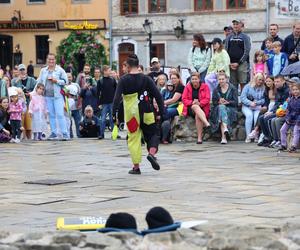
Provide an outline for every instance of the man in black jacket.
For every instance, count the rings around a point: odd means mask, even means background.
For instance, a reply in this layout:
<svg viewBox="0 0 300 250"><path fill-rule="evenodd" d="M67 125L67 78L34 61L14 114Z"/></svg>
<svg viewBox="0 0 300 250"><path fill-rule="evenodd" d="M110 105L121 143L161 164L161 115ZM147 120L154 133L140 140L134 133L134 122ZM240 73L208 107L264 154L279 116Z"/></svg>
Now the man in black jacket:
<svg viewBox="0 0 300 250"><path fill-rule="evenodd" d="M300 53L300 22L297 23L293 25L293 30L292 34L291 34L285 38L282 50L284 52L288 55L289 63L290 64L299 61Z"/></svg>
<svg viewBox="0 0 300 250"><path fill-rule="evenodd" d="M99 97L99 101L101 112L101 133L99 137L99 139L103 139L106 126L106 119L107 115L109 116L110 126L111 129L113 129L114 123L113 124L112 113L112 105L117 85L116 81L114 78L110 77L110 72L111 70L109 66L105 65L104 65L102 69L102 71L103 77L98 81L97 86L97 92Z"/></svg>
<svg viewBox="0 0 300 250"><path fill-rule="evenodd" d="M278 41L283 45L283 39L281 39L278 35L279 29L278 24L270 24L269 29L269 33L270 37L274 38L273 39L273 42ZM266 39L262 42L261 49L263 52L266 48L266 43L265 45Z"/></svg>

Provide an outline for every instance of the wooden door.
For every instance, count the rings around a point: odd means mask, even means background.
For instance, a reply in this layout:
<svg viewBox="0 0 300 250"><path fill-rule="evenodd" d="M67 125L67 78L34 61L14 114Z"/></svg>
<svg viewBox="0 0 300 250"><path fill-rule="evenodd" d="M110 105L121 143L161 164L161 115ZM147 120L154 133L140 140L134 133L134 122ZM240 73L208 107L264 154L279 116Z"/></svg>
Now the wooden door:
<svg viewBox="0 0 300 250"><path fill-rule="evenodd" d="M118 53L119 51L119 72L120 76L124 74L124 72L122 72L122 66L123 62L127 59L129 55L134 54L134 45L130 43L121 43L123 44L119 44Z"/></svg>

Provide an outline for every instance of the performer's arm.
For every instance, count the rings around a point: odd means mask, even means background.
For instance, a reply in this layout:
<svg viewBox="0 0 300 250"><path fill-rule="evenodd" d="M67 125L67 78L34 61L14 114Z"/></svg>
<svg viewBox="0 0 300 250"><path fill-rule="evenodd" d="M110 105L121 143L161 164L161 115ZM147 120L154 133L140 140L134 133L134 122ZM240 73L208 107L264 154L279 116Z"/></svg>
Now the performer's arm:
<svg viewBox="0 0 300 250"><path fill-rule="evenodd" d="M117 87L114 98L113 103L113 113L112 111L113 116L115 116L118 110L122 94L123 90L123 83L122 78L117 85Z"/></svg>

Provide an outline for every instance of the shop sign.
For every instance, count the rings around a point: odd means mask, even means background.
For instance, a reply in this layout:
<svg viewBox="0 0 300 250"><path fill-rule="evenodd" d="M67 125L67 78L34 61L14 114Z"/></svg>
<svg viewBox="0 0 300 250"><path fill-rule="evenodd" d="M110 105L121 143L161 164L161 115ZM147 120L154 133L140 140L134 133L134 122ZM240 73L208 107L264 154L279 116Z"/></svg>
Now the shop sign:
<svg viewBox="0 0 300 250"><path fill-rule="evenodd" d="M58 29L61 30L99 30L106 29L106 24L104 19L98 19L96 20L72 20L58 21Z"/></svg>
<svg viewBox="0 0 300 250"><path fill-rule="evenodd" d="M56 22L54 21L20 21L14 25L13 24L11 21L1 21L0 24L0 30L56 30L57 28Z"/></svg>

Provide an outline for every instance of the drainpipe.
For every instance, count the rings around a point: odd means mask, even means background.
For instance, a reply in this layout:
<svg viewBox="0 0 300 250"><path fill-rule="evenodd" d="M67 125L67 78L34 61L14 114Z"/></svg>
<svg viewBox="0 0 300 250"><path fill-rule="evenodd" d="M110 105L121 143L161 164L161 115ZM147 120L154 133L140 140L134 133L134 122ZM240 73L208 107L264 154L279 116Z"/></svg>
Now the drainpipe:
<svg viewBox="0 0 300 250"><path fill-rule="evenodd" d="M112 0L108 0L109 2L109 65L111 69L112 65L112 61L113 57L112 52L113 51L112 46Z"/></svg>
<svg viewBox="0 0 300 250"><path fill-rule="evenodd" d="M269 32L270 16L270 9L269 0L266 0L266 37L268 37Z"/></svg>

